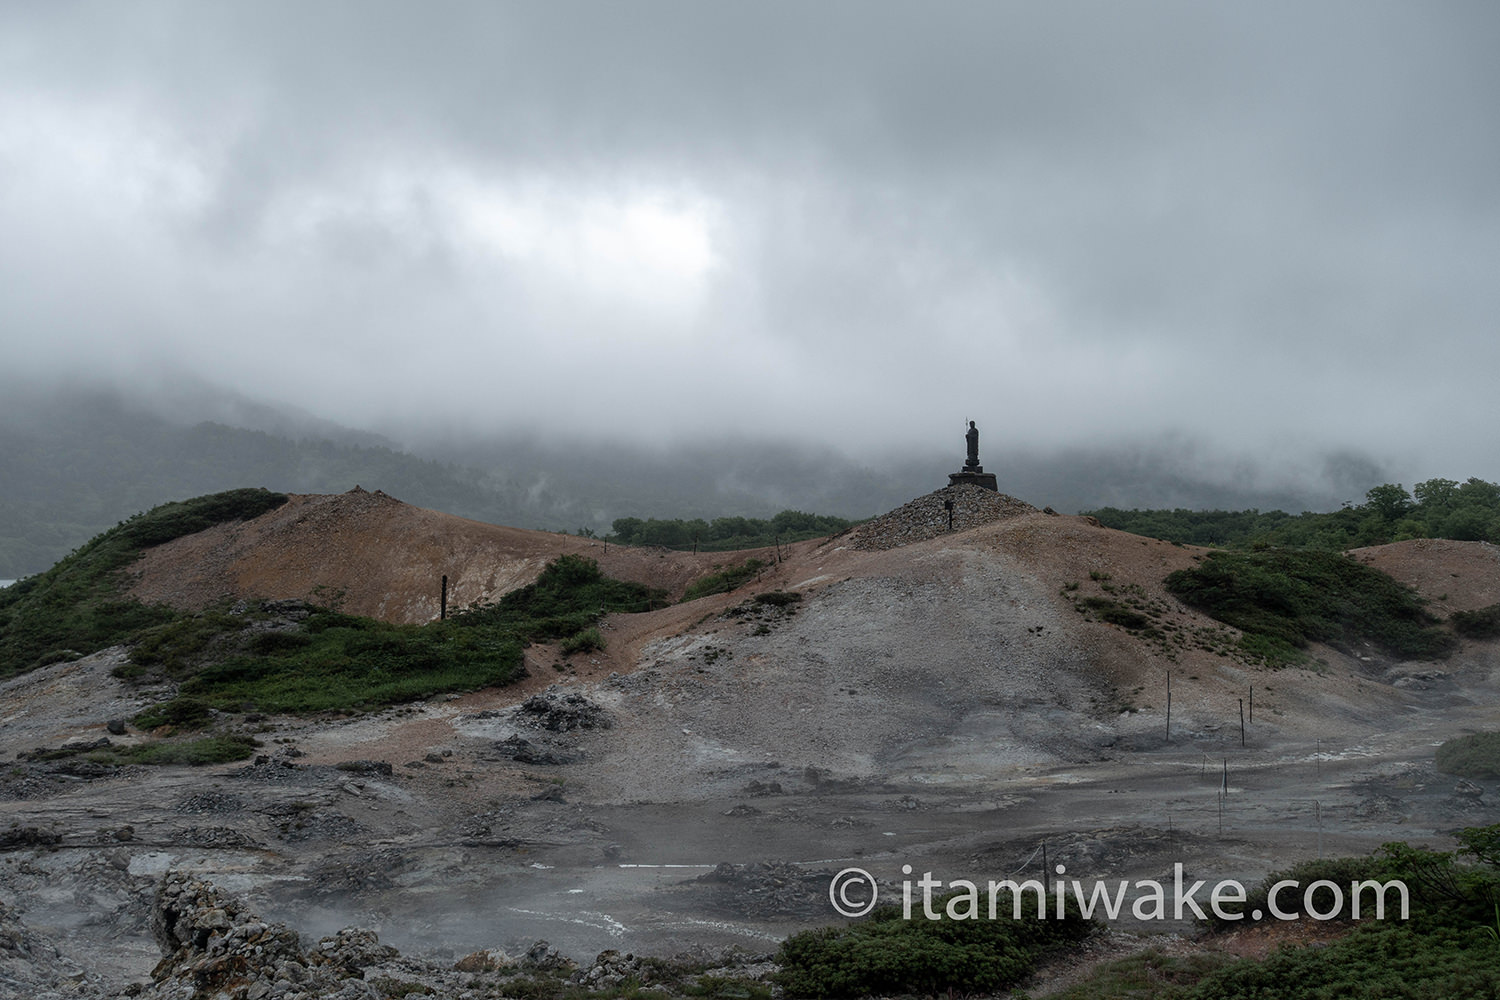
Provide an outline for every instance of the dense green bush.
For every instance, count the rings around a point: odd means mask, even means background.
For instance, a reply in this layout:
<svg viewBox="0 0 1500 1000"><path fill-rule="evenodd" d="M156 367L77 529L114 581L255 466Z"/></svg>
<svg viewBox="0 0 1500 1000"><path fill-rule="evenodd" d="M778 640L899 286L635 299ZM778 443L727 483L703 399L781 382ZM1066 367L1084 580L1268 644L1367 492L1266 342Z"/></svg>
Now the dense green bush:
<svg viewBox="0 0 1500 1000"><path fill-rule="evenodd" d="M1470 638L1481 639L1500 637L1500 604L1494 604L1484 608L1468 611L1454 612L1449 619L1455 631L1462 635Z"/></svg>
<svg viewBox="0 0 1500 1000"><path fill-rule="evenodd" d="M784 941L776 957L781 969L776 978L789 997L856 997L907 994L930 996L956 992L967 994L998 991L1015 985L1033 972L1040 958L1053 949L1080 940L1096 930L1097 924L1080 916L1075 900L1067 900L1063 919L1036 917L1036 895L1023 892L1022 919L1014 919L1010 895L1000 894L997 919L987 919L987 896L982 900L978 919L954 920L946 914L951 894L934 901L933 909L942 919L930 920L916 907L912 919L903 919L897 906L879 906L866 918L843 927L827 927L795 934Z"/></svg>
<svg viewBox="0 0 1500 1000"><path fill-rule="evenodd" d="M1274 662L1295 662L1301 658L1299 651L1312 641L1322 641L1348 650L1366 641L1393 655L1409 658L1437 658L1447 656L1457 645L1453 636L1440 628L1414 591L1385 574L1337 553L1314 550L1275 549L1252 552L1213 551L1195 568L1173 572L1165 579L1166 588L1186 603L1246 633L1246 647Z"/></svg>

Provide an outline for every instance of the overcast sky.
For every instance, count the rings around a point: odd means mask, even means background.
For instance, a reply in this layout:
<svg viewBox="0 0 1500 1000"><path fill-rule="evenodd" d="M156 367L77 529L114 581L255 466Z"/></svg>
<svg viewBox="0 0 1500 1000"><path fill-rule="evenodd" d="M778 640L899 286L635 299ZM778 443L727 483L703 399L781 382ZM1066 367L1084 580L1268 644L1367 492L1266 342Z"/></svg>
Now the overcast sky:
<svg viewBox="0 0 1500 1000"><path fill-rule="evenodd" d="M1091 445L1176 435L1209 453L1312 466L1326 450L1361 451L1412 475L1500 478L1496 383L1500 367L1500 6L1491 2L1097 3L269 3L7 3L0 7L0 365L39 379L62 370L143 382L164 369L410 441L433 429L487 434L529 428L642 440L799 434L863 457L936 446L962 458L962 420L978 420L987 447Z"/></svg>

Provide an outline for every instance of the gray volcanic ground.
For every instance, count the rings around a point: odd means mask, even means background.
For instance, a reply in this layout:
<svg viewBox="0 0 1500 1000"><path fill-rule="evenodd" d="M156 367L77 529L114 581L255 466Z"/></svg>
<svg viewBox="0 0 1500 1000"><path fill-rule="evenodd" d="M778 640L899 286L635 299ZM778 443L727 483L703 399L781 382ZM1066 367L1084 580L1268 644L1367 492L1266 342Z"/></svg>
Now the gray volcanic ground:
<svg viewBox="0 0 1500 1000"><path fill-rule="evenodd" d="M1160 578L1198 553L1017 506L956 531L914 530L922 505L829 541L802 543L741 591L605 623L610 647L587 662L533 646L523 684L409 705L346 720L266 718L255 763L120 769L17 757L39 748L108 736L103 723L134 714L145 694L110 676L121 650L54 665L0 684L0 893L28 932L57 949L56 968L98 991L147 980L161 954L148 926L151 896L168 870L204 877L311 939L357 923L403 951L449 962L481 948L523 951L539 937L584 962L603 949L659 954L731 944L766 953L790 930L836 921L828 880L847 866L869 870L889 899L899 898L904 864L942 880L1041 876L1039 848L1078 879L1169 879L1178 862L1192 879L1256 881L1270 870L1322 853L1361 853L1394 839L1449 846L1444 830L1497 821L1496 788L1436 773L1432 752L1447 737L1498 726L1495 643L1468 643L1442 663L1406 663L1319 648L1310 667L1265 671L1198 644L1167 652L1077 611L1066 588L1136 587L1188 635L1209 639L1225 630L1166 596ZM1500 582L1500 558L1483 543L1403 544L1363 554L1399 578L1445 580L1444 607L1479 606ZM1119 923L1142 933L1183 932L1181 923ZM1241 746L1238 705L1253 690L1253 715ZM802 600L781 605L752 600L767 591L795 591ZM1172 728L1166 739L1166 672L1172 672Z"/></svg>

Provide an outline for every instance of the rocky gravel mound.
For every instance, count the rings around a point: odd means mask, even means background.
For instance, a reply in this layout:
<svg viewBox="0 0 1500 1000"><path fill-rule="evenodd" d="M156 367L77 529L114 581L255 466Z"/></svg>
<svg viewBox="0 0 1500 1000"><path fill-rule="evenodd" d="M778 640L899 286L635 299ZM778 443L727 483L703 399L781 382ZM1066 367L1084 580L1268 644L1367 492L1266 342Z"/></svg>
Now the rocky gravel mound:
<svg viewBox="0 0 1500 1000"><path fill-rule="evenodd" d="M885 550L929 539L949 531L949 514L944 502L952 500L952 523L954 531L961 531L1001 520L1039 512L1035 507L1011 496L971 485L960 485L943 488L913 500L899 508L854 528L847 537L847 546L857 550Z"/></svg>

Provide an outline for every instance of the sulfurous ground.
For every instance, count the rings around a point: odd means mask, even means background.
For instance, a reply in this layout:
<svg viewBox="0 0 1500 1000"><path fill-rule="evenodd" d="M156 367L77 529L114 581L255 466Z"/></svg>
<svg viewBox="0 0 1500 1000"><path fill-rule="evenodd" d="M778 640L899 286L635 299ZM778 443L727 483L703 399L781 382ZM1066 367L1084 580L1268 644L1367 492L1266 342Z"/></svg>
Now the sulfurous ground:
<svg viewBox="0 0 1500 1000"><path fill-rule="evenodd" d="M1467 642L1448 660L1421 664L1319 648L1307 666L1268 671L1233 654L1234 633L1176 602L1160 582L1203 552L1130 535L972 488L939 491L839 536L759 553L771 567L738 591L604 622L605 651L568 659L535 645L523 682L347 718L264 718L255 761L203 767L110 767L22 757L77 741L153 739L106 723L131 716L147 694L111 676L118 649L0 683L0 982L27 995L211 995L192 970L211 958L161 931L163 885L196 887L185 927L227 906L236 913L211 944L239 926L265 924L281 955L212 986L265 996L359 994L344 959L314 960L320 946L383 948L364 982L397 972L449 995L494 995L496 979L453 971L479 951L577 964L579 980L619 975L621 956L691 954L751 970L789 931L836 921L829 879L850 866L869 871L888 900L925 871L940 880L1042 877L1041 857L1079 879L1170 879L1177 863L1190 879L1254 881L1303 857L1364 852L1393 839L1450 847L1451 829L1498 821L1495 787L1436 773L1432 753L1445 738L1497 726L1496 643ZM477 524L363 493L301 498L255 521L216 529L154 549L133 570L141 596L195 608L227 595L315 599L336 592L345 609L407 622L435 618L440 575L458 604L488 599L534 578L548 559L569 551L596 557L608 573L673 590L744 555L668 553ZM1441 613L1495 603L1500 587L1500 552L1485 543L1407 542L1355 554L1421 590ZM1157 637L1134 634L1077 609L1086 596L1128 599L1149 610ZM1182 945L1188 922L1124 920L1120 931ZM943 499L957 503L950 533ZM755 601L781 591L801 600Z"/></svg>

